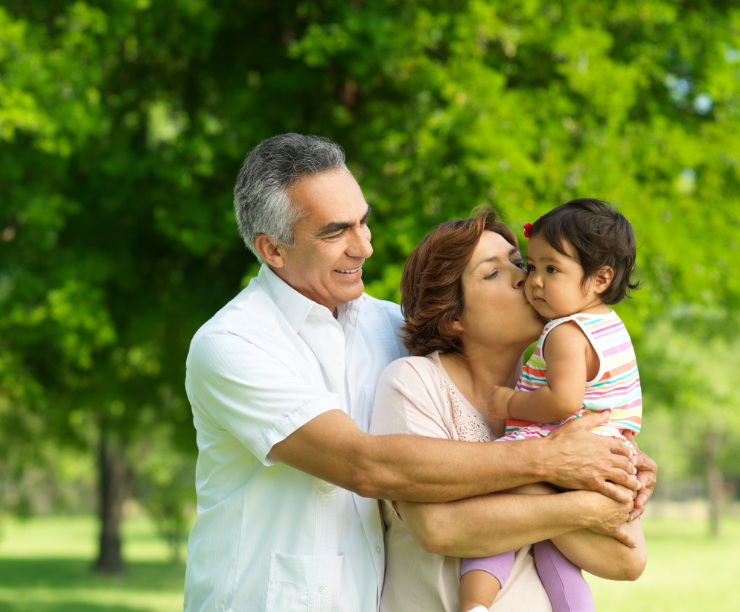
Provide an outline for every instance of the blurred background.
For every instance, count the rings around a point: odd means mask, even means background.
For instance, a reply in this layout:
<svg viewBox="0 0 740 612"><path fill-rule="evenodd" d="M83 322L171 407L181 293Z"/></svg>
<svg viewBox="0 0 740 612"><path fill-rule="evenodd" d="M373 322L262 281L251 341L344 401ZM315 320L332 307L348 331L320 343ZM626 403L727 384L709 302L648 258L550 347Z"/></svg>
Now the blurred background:
<svg viewBox="0 0 740 612"><path fill-rule="evenodd" d="M645 399L644 428L637 442L660 464L660 481L644 521L649 547L649 566L641 580L628 584L592 580L599 610L740 610L740 593L733 586L740 572L740 274L740 6L730 0L100 0L1 0L0 5L0 609L4 611L173 611L182 608L185 546L195 514L195 435L183 384L186 353L193 333L256 275L258 266L238 237L231 195L238 168L249 150L265 138L288 131L324 135L345 147L348 163L371 205L374 254L364 267L368 294L396 301L402 266L411 249L436 224L491 203L520 236L522 224L575 197L599 197L620 208L636 230L641 291L617 308L635 340Z"/></svg>

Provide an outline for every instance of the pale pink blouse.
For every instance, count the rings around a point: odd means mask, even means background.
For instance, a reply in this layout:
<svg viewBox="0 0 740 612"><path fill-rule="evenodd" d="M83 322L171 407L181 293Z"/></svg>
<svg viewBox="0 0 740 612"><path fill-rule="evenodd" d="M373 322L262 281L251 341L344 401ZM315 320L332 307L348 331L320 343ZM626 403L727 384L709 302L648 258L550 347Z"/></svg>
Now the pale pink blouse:
<svg viewBox="0 0 740 612"><path fill-rule="evenodd" d="M399 359L388 366L380 378L376 392L370 433L379 435L396 434L409 434L454 440L485 442L491 441L493 437L485 419L462 395L448 376L436 352L426 357L410 357ZM389 501L382 501L381 505L385 526L386 571L379 612L457 612L460 559L426 552L414 542L405 524L397 515ZM512 573L491 607L491 612L552 612L551 605L537 574L530 546L524 546L517 553Z"/></svg>

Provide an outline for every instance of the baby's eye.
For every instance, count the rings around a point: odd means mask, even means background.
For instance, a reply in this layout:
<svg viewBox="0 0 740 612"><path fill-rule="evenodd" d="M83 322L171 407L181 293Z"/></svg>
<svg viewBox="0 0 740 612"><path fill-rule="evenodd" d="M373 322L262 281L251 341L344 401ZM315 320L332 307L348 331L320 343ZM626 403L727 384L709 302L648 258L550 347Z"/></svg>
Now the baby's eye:
<svg viewBox="0 0 740 612"><path fill-rule="evenodd" d="M549 273L553 273L557 272L557 270L556 268L552 266L548 266L547 268L547 272Z"/></svg>

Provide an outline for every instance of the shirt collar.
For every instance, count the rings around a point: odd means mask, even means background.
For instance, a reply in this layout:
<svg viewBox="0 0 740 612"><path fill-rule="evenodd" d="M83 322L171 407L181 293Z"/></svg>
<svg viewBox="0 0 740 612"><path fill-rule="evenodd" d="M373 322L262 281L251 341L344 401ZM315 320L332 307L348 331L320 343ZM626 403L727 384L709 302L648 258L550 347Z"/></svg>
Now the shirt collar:
<svg viewBox="0 0 740 612"><path fill-rule="evenodd" d="M262 264L258 276L258 280L289 324L294 332L298 332L313 308L324 310L331 316L330 312L324 307L304 296L294 289L273 272L267 264ZM340 307L340 311L344 309L361 311L365 298L364 292L359 298Z"/></svg>

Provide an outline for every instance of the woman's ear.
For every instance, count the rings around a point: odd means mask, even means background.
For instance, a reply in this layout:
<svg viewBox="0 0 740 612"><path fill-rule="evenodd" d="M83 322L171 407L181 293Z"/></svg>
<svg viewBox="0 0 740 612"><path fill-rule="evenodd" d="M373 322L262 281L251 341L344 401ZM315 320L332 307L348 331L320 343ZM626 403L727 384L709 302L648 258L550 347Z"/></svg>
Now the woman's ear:
<svg viewBox="0 0 740 612"><path fill-rule="evenodd" d="M264 259L268 265L274 268L282 268L285 264L281 246L265 234L261 233L255 238L255 246L257 250Z"/></svg>
<svg viewBox="0 0 740 612"><path fill-rule="evenodd" d="M608 266L603 266L592 276L592 283L593 291L597 294L601 294L609 288L614 277L614 272L612 268Z"/></svg>
<svg viewBox="0 0 740 612"><path fill-rule="evenodd" d="M460 318L455 316L454 318L448 321L446 326L450 332L457 334L455 335L460 335L464 331L464 327Z"/></svg>

